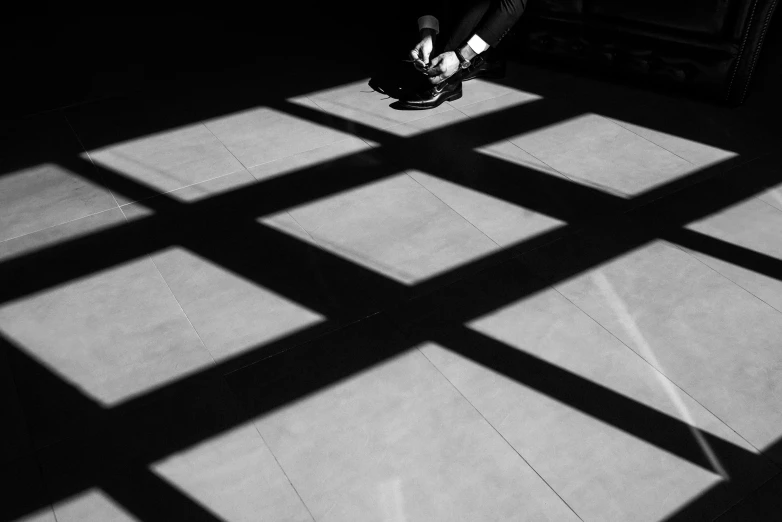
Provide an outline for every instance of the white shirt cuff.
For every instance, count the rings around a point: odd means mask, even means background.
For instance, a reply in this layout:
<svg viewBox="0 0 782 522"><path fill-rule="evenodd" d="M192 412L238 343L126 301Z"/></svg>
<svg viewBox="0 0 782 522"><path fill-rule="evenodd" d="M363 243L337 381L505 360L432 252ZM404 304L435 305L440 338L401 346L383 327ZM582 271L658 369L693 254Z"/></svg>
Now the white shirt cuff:
<svg viewBox="0 0 782 522"><path fill-rule="evenodd" d="M437 18L431 15L424 15L418 19L418 23L419 31L426 28L429 28L434 30L436 34L439 34L439 22Z"/></svg>
<svg viewBox="0 0 782 522"><path fill-rule="evenodd" d="M485 41L476 34L474 34L467 43L473 51L478 55L483 52L490 47Z"/></svg>

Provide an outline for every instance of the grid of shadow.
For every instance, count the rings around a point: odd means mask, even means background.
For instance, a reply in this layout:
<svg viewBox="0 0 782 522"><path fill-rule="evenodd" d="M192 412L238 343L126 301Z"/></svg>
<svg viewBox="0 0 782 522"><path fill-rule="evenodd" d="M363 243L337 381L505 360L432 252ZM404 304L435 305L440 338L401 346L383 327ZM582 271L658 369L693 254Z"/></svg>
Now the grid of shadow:
<svg viewBox="0 0 782 522"><path fill-rule="evenodd" d="M440 310L448 322L463 322L622 255L660 237L782 280L782 261L681 228L686 224L757 193L782 179L782 175L767 158L745 163L715 178L716 166L677 180L628 200L474 152L475 148L507 137L494 122L510 119L519 123L514 133L526 132L579 114L545 99L405 139L285 101L271 107L339 130L349 126L351 133L382 145L371 152L385 159L374 166L354 162L356 154L186 205L112 171L75 157L59 162L70 171L136 200L141 196L155 215L4 262L0 267L3 280L12 282L0 288L1 304L174 245L179 246L328 317L327 323L261 347L108 409L96 403L25 355L23 347L14 348L15 357L51 384L49 389L74 407L69 412L94 434L85 442L71 442L54 457L84 468L82 479L63 482L50 492L52 503L97 486L141 520L220 520L148 470L152 462L367 368L412 347L426 338L439 340L442 345L703 468L712 469L686 423L461 326L449 333L432 332L443 316L417 328L417 334L403 340L391 334L381 343L371 330L380 319L366 319L353 328L341 328L376 311L386 310L412 325L421 310ZM408 170L417 169L569 223L561 227L409 287L257 223L254 219ZM282 352L258 367L280 386L263 401L246 396L247 411L216 414L226 373L273 352ZM603 239L597 248L578 251L578 255L557 256L562 262L548 263L537 279L488 291L505 261L534 247L570 250L577 248L577 231ZM766 463L764 458L707 433L702 433L740 485L740 478ZM290 273L305 276L311 263L333 272L339 293L326 299L317 293L319 280L291 282ZM475 280L468 274L481 278L481 299L449 312L450 292ZM449 131L464 141L457 156L443 156L432 135ZM451 177L448 163L470 161L481 175L468 179ZM40 502L9 502L7 518L34 510ZM696 501L705 504L726 492L723 483ZM292 350L284 349L327 332L333 333ZM154 440L126 433L166 433ZM694 503L671 518L684 517L698 505ZM361 338L372 338L373 350L365 350ZM252 374L246 371L231 378L242 379ZM102 252L85 259L82 252ZM741 176L740 188L729 181ZM40 398L41 411L46 411L45 398ZM192 393L205 399L193 402ZM580 213L589 208L589 219Z"/></svg>

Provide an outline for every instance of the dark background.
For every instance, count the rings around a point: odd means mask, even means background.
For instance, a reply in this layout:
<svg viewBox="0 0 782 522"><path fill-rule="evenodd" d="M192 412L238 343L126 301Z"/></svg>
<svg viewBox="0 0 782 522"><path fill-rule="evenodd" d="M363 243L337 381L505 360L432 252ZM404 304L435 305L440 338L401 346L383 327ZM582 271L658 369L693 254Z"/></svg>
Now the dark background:
<svg viewBox="0 0 782 522"><path fill-rule="evenodd" d="M231 77L231 71L252 66L272 83L276 72L264 60L270 56L291 56L305 71L310 57L358 64L370 74L374 65L390 58L403 57L416 40L416 19L420 6L408 0L384 5L378 2L277 2L264 0L256 3L219 2L202 4L136 2L115 4L81 3L77 6L60 4L24 5L25 12L7 14L0 18L0 48L2 52L2 94L0 98L0 120L14 118L107 96L144 89L173 88L187 89L195 85ZM770 91L779 87L781 46L779 34L780 14L776 12L756 70L750 98L761 92L768 99L777 99ZM521 45L512 48L523 58Z"/></svg>
<svg viewBox="0 0 782 522"><path fill-rule="evenodd" d="M3 72L2 119L59 107L97 97L173 81L192 82L205 81L242 66L264 67L265 56L298 56L304 69L309 56L370 63L378 57L402 53L416 34L416 16L401 16L402 3L382 8L368 5L362 9L334 2L302 3L288 0L280 5L264 0L256 4L213 3L208 6L140 3L89 7L81 4L77 13L62 6L41 8L41 12L0 17L0 44ZM267 73L273 81L274 69Z"/></svg>

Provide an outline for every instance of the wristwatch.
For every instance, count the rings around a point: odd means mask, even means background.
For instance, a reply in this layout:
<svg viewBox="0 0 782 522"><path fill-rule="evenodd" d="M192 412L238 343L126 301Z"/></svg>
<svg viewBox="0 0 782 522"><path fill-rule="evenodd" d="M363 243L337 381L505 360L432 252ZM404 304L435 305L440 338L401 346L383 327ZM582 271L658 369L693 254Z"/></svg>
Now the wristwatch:
<svg viewBox="0 0 782 522"><path fill-rule="evenodd" d="M467 69L471 64L470 60L465 59L461 52L460 53L460 49L456 48L454 52L459 60L461 69Z"/></svg>

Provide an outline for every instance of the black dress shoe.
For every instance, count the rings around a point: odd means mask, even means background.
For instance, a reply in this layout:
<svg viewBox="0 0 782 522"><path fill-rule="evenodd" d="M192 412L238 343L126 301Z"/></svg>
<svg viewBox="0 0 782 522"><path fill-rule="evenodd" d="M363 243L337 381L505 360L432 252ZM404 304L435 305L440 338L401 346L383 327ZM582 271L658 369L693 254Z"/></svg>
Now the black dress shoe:
<svg viewBox="0 0 782 522"><path fill-rule="evenodd" d="M462 81L467 81L476 78L482 78L497 79L504 78L506 70L506 64L505 60L493 58L485 53L474 57L469 68L459 72L462 76Z"/></svg>
<svg viewBox="0 0 782 522"><path fill-rule="evenodd" d="M458 72L435 86L431 87L411 94L393 104L396 108L409 109L429 109L437 107L447 101L452 101L462 97L462 81L461 76Z"/></svg>

